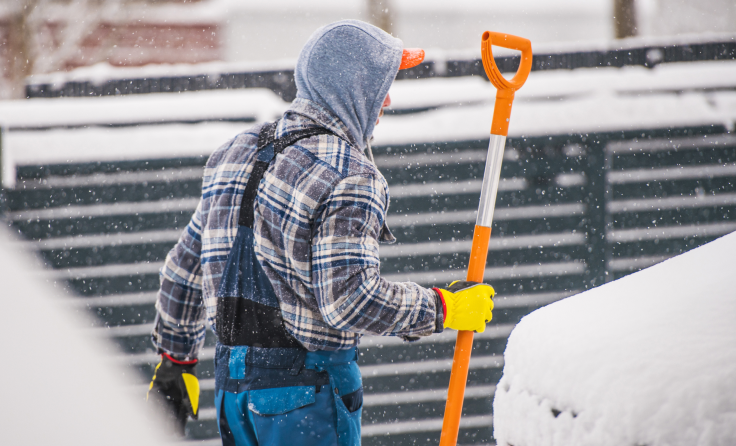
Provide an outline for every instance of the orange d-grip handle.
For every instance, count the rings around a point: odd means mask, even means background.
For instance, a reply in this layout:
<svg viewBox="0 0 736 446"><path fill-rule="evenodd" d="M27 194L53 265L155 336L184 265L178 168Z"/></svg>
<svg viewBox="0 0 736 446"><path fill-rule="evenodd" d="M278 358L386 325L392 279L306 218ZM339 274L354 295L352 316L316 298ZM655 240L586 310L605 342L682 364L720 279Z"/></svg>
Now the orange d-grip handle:
<svg viewBox="0 0 736 446"><path fill-rule="evenodd" d="M527 79L532 67L532 51L531 42L527 39L507 34L485 31L482 37L481 49L483 65L488 78L498 90L496 97L491 133L498 135L507 136L512 104L515 91L522 87ZM516 74L511 80L504 78L496 65L492 52L492 45L515 50L521 51L521 62Z"/></svg>

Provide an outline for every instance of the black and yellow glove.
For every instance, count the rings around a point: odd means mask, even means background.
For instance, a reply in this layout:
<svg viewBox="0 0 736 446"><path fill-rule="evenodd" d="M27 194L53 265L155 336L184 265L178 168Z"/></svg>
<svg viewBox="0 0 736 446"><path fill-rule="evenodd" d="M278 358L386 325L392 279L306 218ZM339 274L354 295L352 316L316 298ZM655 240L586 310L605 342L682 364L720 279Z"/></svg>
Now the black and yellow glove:
<svg viewBox="0 0 736 446"><path fill-rule="evenodd" d="M494 289L490 285L469 281L455 281L446 289L433 288L440 296L443 302L444 320L444 327L458 330L475 331L481 334L485 329L486 323L491 321L492 317Z"/></svg>
<svg viewBox="0 0 736 446"><path fill-rule="evenodd" d="M187 361L179 361L163 352L161 362L156 366L146 399L160 401L165 408L166 415L171 418L178 432L183 435L186 422L188 415L196 420L198 416L198 409L200 393L199 381L196 376L196 370L197 360Z"/></svg>

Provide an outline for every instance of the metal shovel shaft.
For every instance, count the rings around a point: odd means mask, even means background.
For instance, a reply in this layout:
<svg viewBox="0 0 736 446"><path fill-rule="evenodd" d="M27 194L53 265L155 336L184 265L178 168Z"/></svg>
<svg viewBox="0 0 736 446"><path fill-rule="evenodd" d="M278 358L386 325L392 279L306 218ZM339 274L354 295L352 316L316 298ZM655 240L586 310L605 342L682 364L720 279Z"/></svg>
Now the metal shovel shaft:
<svg viewBox="0 0 736 446"><path fill-rule="evenodd" d="M467 276L467 281L483 282L492 222L498 188L500 183L500 174L506 137L501 135L491 135L486 164L479 208L475 227ZM440 441L440 446L456 446L468 372L473 340L473 331L458 331L448 392L448 396Z"/></svg>

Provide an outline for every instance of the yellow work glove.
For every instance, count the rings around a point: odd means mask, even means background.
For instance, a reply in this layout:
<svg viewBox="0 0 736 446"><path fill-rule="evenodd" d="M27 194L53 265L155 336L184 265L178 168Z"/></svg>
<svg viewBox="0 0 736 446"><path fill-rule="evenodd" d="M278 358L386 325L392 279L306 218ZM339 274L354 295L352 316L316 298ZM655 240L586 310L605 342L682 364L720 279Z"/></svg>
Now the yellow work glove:
<svg viewBox="0 0 736 446"><path fill-rule="evenodd" d="M146 399L154 400L163 407L164 414L173 422L176 430L180 435L184 435L186 421L189 416L196 420L198 416L198 411L200 391L199 382L196 376L196 370L197 360L185 361L176 360L164 352L161 356L161 362L156 366Z"/></svg>
<svg viewBox="0 0 736 446"><path fill-rule="evenodd" d="M491 321L492 315L494 290L490 285L469 281L455 281L446 289L433 288L440 296L443 302L444 320L444 327L459 330L474 331L481 333L485 330L486 322Z"/></svg>

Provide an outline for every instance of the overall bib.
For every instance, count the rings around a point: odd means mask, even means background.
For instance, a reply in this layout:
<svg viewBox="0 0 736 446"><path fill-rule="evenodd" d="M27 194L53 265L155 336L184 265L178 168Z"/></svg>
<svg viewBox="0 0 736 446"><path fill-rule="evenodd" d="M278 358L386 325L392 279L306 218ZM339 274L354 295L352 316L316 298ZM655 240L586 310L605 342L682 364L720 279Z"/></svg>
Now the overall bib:
<svg viewBox="0 0 736 446"><path fill-rule="evenodd" d="M215 392L217 415L223 445L355 446L360 444L360 426L363 397L362 381L357 363L357 349L309 352L285 329L278 300L271 284L255 255L253 230L254 204L260 181L271 163L285 148L306 137L332 133L324 128L307 129L290 133L276 141L274 134L277 123L265 124L259 135L257 161L245 189L240 210L238 231L226 264L217 297L218 303L215 330L217 337L215 364Z"/></svg>

